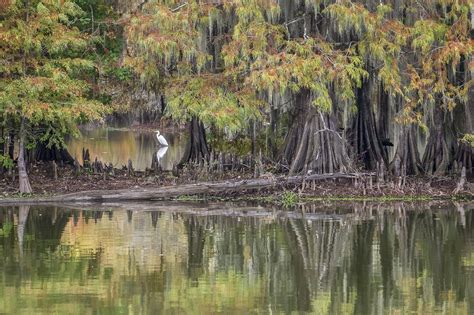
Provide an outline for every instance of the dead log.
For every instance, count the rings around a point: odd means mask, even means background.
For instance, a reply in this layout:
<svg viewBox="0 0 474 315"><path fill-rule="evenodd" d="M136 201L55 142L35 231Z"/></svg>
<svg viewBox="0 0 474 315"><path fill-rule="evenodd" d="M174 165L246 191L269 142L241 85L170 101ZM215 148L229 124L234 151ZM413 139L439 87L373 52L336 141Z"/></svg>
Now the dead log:
<svg viewBox="0 0 474 315"><path fill-rule="evenodd" d="M226 193L233 193L245 191L252 191L260 189L271 189L277 186L284 187L290 185L299 185L304 181L310 181L334 179L336 178L349 179L374 176L372 173L362 174L332 173L334 174L316 174L305 176L300 176L263 178L233 181L202 182L202 183L168 186L157 188L123 189L119 190L99 191L85 191L41 199L42 202L90 202L123 201L154 200L171 199L179 196L198 195L218 195ZM0 200L0 204L5 203L7 200Z"/></svg>

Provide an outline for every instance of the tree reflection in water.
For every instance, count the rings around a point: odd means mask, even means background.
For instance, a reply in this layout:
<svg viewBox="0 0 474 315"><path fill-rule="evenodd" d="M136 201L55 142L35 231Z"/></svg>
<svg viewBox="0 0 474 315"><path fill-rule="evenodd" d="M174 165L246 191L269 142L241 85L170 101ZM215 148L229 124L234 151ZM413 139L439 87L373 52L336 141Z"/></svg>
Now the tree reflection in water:
<svg viewBox="0 0 474 315"><path fill-rule="evenodd" d="M428 204L399 204L381 205L359 204L334 207L333 216L312 215L311 207L284 214L258 215L235 211L230 215L197 213L182 211L147 211L127 210L106 211L72 210L54 207L0 208L0 310L9 313L193 313L222 312L226 313L269 312L304 312L336 314L351 313L362 314L415 312L420 313L446 312L455 314L468 313L474 302L474 240L472 207L456 204L439 208Z"/></svg>

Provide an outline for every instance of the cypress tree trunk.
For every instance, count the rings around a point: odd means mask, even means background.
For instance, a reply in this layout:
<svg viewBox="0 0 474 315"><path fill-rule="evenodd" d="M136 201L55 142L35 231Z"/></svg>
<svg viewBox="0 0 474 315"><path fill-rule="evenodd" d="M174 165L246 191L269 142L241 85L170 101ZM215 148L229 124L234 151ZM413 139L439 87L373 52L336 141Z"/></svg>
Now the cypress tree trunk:
<svg viewBox="0 0 474 315"><path fill-rule="evenodd" d="M189 125L189 135L190 137L186 149L185 153L179 165L181 167L188 163L193 162L198 163L209 160L210 151L207 144L205 131L203 123L199 121L197 117L193 117Z"/></svg>
<svg viewBox="0 0 474 315"><path fill-rule="evenodd" d="M19 181L19 185L20 193L32 193L32 189L29 180L26 168L25 157L25 138L26 140L25 120L26 119L22 118L20 127L19 140L19 150L18 161Z"/></svg>
<svg viewBox="0 0 474 315"><path fill-rule="evenodd" d="M374 170L379 162L383 162L387 166L387 153L383 145L379 130L377 129L375 116L373 108L373 103L370 96L370 88L374 79L371 77L363 83L362 87L357 90L357 106L358 110L353 129L353 141L357 154L362 160L366 169L369 170Z"/></svg>
<svg viewBox="0 0 474 315"><path fill-rule="evenodd" d="M427 146L423 158L423 165L427 174L442 175L447 172L449 166L452 159L452 154L447 142L447 130L449 127L450 123L448 122L449 118L446 113L437 102L434 107L433 112L433 117L430 129Z"/></svg>
<svg viewBox="0 0 474 315"><path fill-rule="evenodd" d="M5 153L5 144L4 139L5 141L4 130L5 130L4 127L1 127L0 130L0 155L4 155ZM4 170L4 169L3 165L0 165L0 174L3 174Z"/></svg>
<svg viewBox="0 0 474 315"><path fill-rule="evenodd" d="M399 140L396 150L395 155L389 166L390 171L396 175L401 175L401 169L404 169L407 173L402 175L418 175L424 172L418 151L416 143L416 134L414 126L404 126L402 132L400 133Z"/></svg>
<svg viewBox="0 0 474 315"><path fill-rule="evenodd" d="M277 156L278 152L277 142L278 134L278 111L275 109L271 109L270 116L270 130L268 140L268 147L269 151L268 153L271 159L273 159Z"/></svg>
<svg viewBox="0 0 474 315"><path fill-rule="evenodd" d="M308 93L305 93L296 99L301 103L297 105L297 109L296 116L287 137L286 146L283 156L290 164L290 176L301 172L330 173L342 171L346 171L351 165L347 150L346 142L343 136L338 131L334 112L324 114L318 111L312 104Z"/></svg>
<svg viewBox="0 0 474 315"><path fill-rule="evenodd" d="M8 153L9 156L13 161L14 157L14 152L15 134L12 132L10 132L9 137L9 139L7 143Z"/></svg>
<svg viewBox="0 0 474 315"><path fill-rule="evenodd" d="M59 148L55 146L48 148L46 144L42 142L39 142L35 150L34 159L37 161L49 161L64 162L73 165L74 163L74 159L67 150L63 148Z"/></svg>
<svg viewBox="0 0 474 315"><path fill-rule="evenodd" d="M461 137L467 134L474 134L474 87L470 86L468 93L468 97L469 101L461 106L459 104L454 111L458 110L457 116L456 113L454 117L456 123L455 125L457 133ZM460 142L455 155L455 161L457 162L459 169L462 169L461 165L466 167L467 174L474 174L474 147L467 143ZM472 74L470 71L465 71L464 75L465 75L464 79L462 83L468 82L474 74L474 70L472 70ZM468 69L468 59L466 59L464 69ZM472 13L474 13L474 3L472 6ZM474 57L471 57L471 58L474 63ZM458 122L464 122L463 124L459 124ZM474 14L472 18L474 22ZM473 26L472 25L474 31L474 24Z"/></svg>
<svg viewBox="0 0 474 315"><path fill-rule="evenodd" d="M0 132L0 140L1 138L0 146L0 155L4 155L5 151L5 141L4 143L5 138L4 131L5 133L5 128L3 127L1 127Z"/></svg>
<svg viewBox="0 0 474 315"><path fill-rule="evenodd" d="M285 165L290 165L294 159L294 156L298 146L304 128L308 95L304 92L296 94L294 107L288 132L285 138L285 140L282 153L281 152L280 162Z"/></svg>
<svg viewBox="0 0 474 315"><path fill-rule="evenodd" d="M466 168L466 172L470 174L474 174L474 151L473 147L469 144L462 142L460 142L457 150L455 156L455 160L458 164L458 172L463 166Z"/></svg>

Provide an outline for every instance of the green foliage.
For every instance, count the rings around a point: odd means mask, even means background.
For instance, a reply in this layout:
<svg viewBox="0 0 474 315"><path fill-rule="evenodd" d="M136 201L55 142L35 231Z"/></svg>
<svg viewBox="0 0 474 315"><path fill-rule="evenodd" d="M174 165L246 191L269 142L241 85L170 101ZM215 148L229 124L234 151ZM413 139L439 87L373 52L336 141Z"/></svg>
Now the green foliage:
<svg viewBox="0 0 474 315"><path fill-rule="evenodd" d="M168 113L177 119L188 120L192 117L197 117L206 124L213 124L219 128L233 132L242 129L245 125L246 120L258 117L258 112L253 109L260 107L259 101L250 97L244 93L238 92L234 92L229 88L224 87L217 81L215 76L195 76L191 77L184 77L173 81L168 92L169 99L168 106Z"/></svg>
<svg viewBox="0 0 474 315"><path fill-rule="evenodd" d="M351 50L337 48L322 38L290 39L286 27L280 23L281 8L277 1L251 1L227 2L223 5L202 4L197 1L189 1L183 4L177 1L152 1L144 7L142 11L132 16L127 27L127 33L132 54L126 62L148 86L158 86L168 99L168 113L176 119L188 120L194 115L206 123L225 129L236 130L244 128L250 119L259 118L263 108L265 96L277 92L282 94L287 92L296 93L302 89L310 90L313 96L313 104L322 111L328 111L332 109L331 89L336 88L342 101L353 102L354 90L367 75L361 58Z"/></svg>
<svg viewBox="0 0 474 315"><path fill-rule="evenodd" d="M1 229L0 230L0 237L8 237L13 230L13 222L6 221L8 222L4 222Z"/></svg>
<svg viewBox="0 0 474 315"><path fill-rule="evenodd" d="M461 141L466 143L473 147L474 149L474 134L465 134L463 138L462 137Z"/></svg>
<svg viewBox="0 0 474 315"><path fill-rule="evenodd" d="M412 43L412 47L416 49L420 49L422 53L428 53L429 51L435 43L442 44L444 41L445 36L448 29L448 26L442 23L437 23L432 20L420 20L415 22L412 32L413 39Z"/></svg>
<svg viewBox="0 0 474 315"><path fill-rule="evenodd" d="M90 46L90 38L71 24L85 13L74 1L44 1L30 1L28 5L20 1L11 3L5 13L0 15L0 56L8 56L0 64L0 116L3 122L17 124L21 118L26 118L29 126L34 129L39 140L50 145L62 146L64 135L77 133L77 123L101 119L102 114L107 112L107 108L99 102L93 100L90 87L85 74L96 71L93 61L83 58L84 53Z"/></svg>
<svg viewBox="0 0 474 315"><path fill-rule="evenodd" d="M281 204L285 207L291 207L295 206L298 202L299 201L299 197L295 192L291 191L284 191L282 195L280 196Z"/></svg>
<svg viewBox="0 0 474 315"><path fill-rule="evenodd" d="M449 69L456 70L461 61L472 57L473 47L470 37L469 8L467 1L438 0L434 6L450 8L410 22L392 18L392 7L387 4L375 5L373 9L362 3L347 1L327 2L320 14L332 22L342 38L353 38L349 45L332 41L319 35L292 38L281 16L282 9L278 1L245 1L227 2L223 5L211 4L204 5L196 1L181 2L155 0L144 6L142 11L132 16L127 31L133 53L127 64L148 84L160 87L171 103L170 113L173 117L187 119L202 112L203 107L213 108L204 117L211 123L221 126L233 121L232 127L243 127L240 106L253 109L252 114L263 107L256 101L272 94L297 93L303 89L311 92L313 103L320 111L330 111L333 106L332 92L342 104L354 103L354 91L372 71L388 93L405 98L405 107L400 113L399 122L422 124L422 106L435 102L433 94L440 93L442 105L451 110L457 102L467 102L467 91L472 82L459 86L450 83ZM243 92L246 97L241 100L236 94ZM184 96L180 92L192 90Z"/></svg>
<svg viewBox="0 0 474 315"><path fill-rule="evenodd" d="M7 155L0 155L0 166L7 169L11 169L13 166L13 160Z"/></svg>
<svg viewBox="0 0 474 315"><path fill-rule="evenodd" d="M120 81L125 82L132 80L133 76L132 77L132 72L129 68L113 67L109 69L107 69L107 71L108 75Z"/></svg>
<svg viewBox="0 0 474 315"><path fill-rule="evenodd" d="M471 1L466 0L402 1L401 8L374 1L302 1L289 4L275 0L257 0L213 2L166 0L149 0L119 19L109 1L76 0L72 1L34 0L26 4L20 1L1 1L0 20L0 113L2 121L17 125L21 117L26 117L30 126L39 131L38 139L59 146L65 133L74 133L76 124L91 119L97 119L108 110L97 99L109 104L118 104L110 86L130 87L134 84L165 95L167 115L178 121L187 121L195 116L221 135L234 135L247 129L251 121L267 118L270 106L281 106L271 102L274 95L293 97L302 91L309 92L311 102L321 112L344 110L344 122L355 110L355 91L370 79L397 102L397 121L404 124L417 124L426 132L428 128L427 116L436 105L450 111L459 104L466 104L474 82L472 78L474 47L472 37ZM91 90L90 77L97 82L107 81L108 87L96 85Z"/></svg>

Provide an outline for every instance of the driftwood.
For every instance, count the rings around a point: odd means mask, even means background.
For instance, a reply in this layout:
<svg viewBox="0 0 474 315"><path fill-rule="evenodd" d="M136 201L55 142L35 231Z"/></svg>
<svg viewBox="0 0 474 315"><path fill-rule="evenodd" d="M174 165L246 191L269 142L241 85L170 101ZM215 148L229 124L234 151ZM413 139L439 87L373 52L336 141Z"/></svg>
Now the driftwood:
<svg viewBox="0 0 474 315"><path fill-rule="evenodd" d="M113 190L86 191L56 196L31 199L0 199L0 205L5 204L47 202L88 202L131 201L159 200L176 198L180 196L203 195L217 195L227 193L231 193L278 187L283 187L289 185L298 185L305 181L312 181L342 178L351 179L372 176L375 174L359 174L333 173L331 174L317 174L305 176L275 177L252 179L236 181L226 181L208 182L152 188L129 189Z"/></svg>

